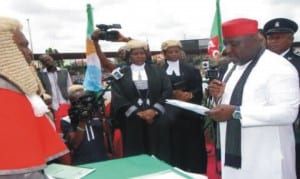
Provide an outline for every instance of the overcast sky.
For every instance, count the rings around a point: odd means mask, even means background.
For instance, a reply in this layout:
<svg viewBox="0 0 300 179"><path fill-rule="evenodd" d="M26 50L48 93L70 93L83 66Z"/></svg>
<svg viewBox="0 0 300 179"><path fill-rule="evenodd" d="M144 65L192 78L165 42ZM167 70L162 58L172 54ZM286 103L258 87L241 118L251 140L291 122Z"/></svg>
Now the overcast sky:
<svg viewBox="0 0 300 179"><path fill-rule="evenodd" d="M162 41L170 39L195 39L208 38L210 34L213 19L215 11L215 0L88 0L53 0L49 1L41 0L0 0L0 16L7 16L16 18L20 20L24 27L23 32L30 41L29 31L31 33L32 45L34 53L44 53L45 49L50 47L56 49L60 52L85 52L86 26L86 4L90 2L93 7L94 21L95 25L102 23L107 24L120 23L123 28L119 30L124 35L149 42L150 50L160 50L160 45ZM248 18L257 19L259 23L259 27L263 27L264 23L273 18L280 17L284 17L292 19L300 25L300 0L220 0L221 13L223 22L235 18L243 17ZM104 51L115 51L124 43L116 43L101 41L101 44ZM300 30L295 35L296 41L300 41Z"/></svg>

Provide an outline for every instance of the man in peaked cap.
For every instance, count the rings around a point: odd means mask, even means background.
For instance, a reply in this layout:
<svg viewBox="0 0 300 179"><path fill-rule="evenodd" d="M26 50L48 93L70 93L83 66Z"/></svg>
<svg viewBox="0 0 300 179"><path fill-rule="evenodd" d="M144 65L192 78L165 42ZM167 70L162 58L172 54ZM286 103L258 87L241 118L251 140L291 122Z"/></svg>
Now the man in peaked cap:
<svg viewBox="0 0 300 179"><path fill-rule="evenodd" d="M207 112L208 116L217 122L220 137L217 137L217 149L221 150L222 179L251 179L256 178L260 179L264 178L281 179L296 179L295 162L295 140L293 132L293 123L297 117L300 98L297 70L281 56L271 52L264 48L258 36L257 21L250 19L241 18L228 21L222 24L222 30L226 54L230 59L232 63L229 63L228 68L224 76L223 81L213 80L208 85L209 92L214 98L217 105Z"/></svg>
<svg viewBox="0 0 300 179"><path fill-rule="evenodd" d="M294 49L292 48L294 37L294 33L296 33L298 29L298 25L293 21L285 18L276 18L269 21L265 24L263 29L267 36L267 43L268 49L278 54L283 56L287 59L296 67L299 72L300 70L300 56L299 56L294 53Z"/></svg>
<svg viewBox="0 0 300 179"><path fill-rule="evenodd" d="M284 57L295 66L298 72L299 80L300 78L300 56L295 53L293 48L292 47L294 36L298 29L298 25L293 21L289 19L283 18L276 18L267 22L264 26L264 32L266 33L267 37L267 45L269 49L270 50ZM298 178L300 178L300 125L299 123L300 113L298 113L297 121L295 123L296 147L296 168Z"/></svg>
<svg viewBox="0 0 300 179"><path fill-rule="evenodd" d="M298 25L293 21L289 19L283 18L276 18L269 21L264 25L264 29L265 33L269 34L274 33L295 33L298 29Z"/></svg>

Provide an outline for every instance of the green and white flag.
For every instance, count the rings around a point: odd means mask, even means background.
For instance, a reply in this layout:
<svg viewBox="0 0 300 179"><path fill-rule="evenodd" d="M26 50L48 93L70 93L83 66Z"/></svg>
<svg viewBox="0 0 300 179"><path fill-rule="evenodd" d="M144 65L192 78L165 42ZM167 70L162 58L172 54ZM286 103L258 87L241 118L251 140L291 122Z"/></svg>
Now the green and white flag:
<svg viewBox="0 0 300 179"><path fill-rule="evenodd" d="M86 52L87 66L84 80L83 85L85 90L87 91L98 92L103 89L102 83L101 82L102 78L101 65L100 61L96 53L96 51L95 47L91 38L92 32L93 34L94 28L93 17L92 8L90 4L87 4L87 29L86 48Z"/></svg>

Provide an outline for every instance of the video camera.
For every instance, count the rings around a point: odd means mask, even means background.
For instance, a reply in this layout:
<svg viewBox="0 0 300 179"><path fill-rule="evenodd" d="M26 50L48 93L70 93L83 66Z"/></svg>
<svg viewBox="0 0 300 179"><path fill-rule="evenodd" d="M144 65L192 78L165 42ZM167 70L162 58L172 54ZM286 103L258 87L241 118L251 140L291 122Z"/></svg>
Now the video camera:
<svg viewBox="0 0 300 179"><path fill-rule="evenodd" d="M85 92L85 94L80 97L79 98L79 99L73 102L71 102L71 107L69 110L69 115L72 124L77 125L79 121L86 119L87 119L91 120L96 113L101 111L103 110L101 110L104 104L103 94L98 96L94 93L90 92Z"/></svg>
<svg viewBox="0 0 300 179"><path fill-rule="evenodd" d="M95 37L101 40L113 41L118 39L119 35L119 32L115 30L108 30L111 29L121 29L121 25L119 24L105 25L107 24L99 24L95 26L99 29L100 29L100 33L99 37Z"/></svg>

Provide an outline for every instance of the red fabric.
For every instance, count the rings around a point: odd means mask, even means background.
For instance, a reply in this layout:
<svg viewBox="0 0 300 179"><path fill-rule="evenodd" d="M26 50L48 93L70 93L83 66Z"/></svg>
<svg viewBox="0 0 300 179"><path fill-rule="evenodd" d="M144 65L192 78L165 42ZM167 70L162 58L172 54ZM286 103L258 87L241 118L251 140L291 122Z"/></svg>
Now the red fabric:
<svg viewBox="0 0 300 179"><path fill-rule="evenodd" d="M245 35L254 34L258 32L258 22L255 20L243 18L239 18L237 19L231 20L226 22L222 24L222 29L223 37L226 38L234 37L239 36Z"/></svg>
<svg viewBox="0 0 300 179"><path fill-rule="evenodd" d="M54 128L50 125L49 120L45 117L47 116L43 116L39 118L38 119L37 117L39 134L41 138L41 142L43 145L44 151L44 155L51 157L57 154L57 149L65 149L66 151L67 147L64 144L62 139L61 138L56 132ZM58 141L59 139L59 143Z"/></svg>
<svg viewBox="0 0 300 179"><path fill-rule="evenodd" d="M123 144L121 130L119 129L115 129L114 134L114 138L113 142L114 148L114 158L122 158L124 156L123 151Z"/></svg>
<svg viewBox="0 0 300 179"><path fill-rule="evenodd" d="M48 159L68 151L67 148L55 131L45 116L39 118L35 117L33 110L29 101L24 95L7 89L0 89L0 124L0 139L1 143L0 154L0 172L10 171L22 169L29 169L38 166L43 166Z"/></svg>
<svg viewBox="0 0 300 179"><path fill-rule="evenodd" d="M110 115L110 111L111 107L110 103L106 105L105 104L104 115L105 117L109 117Z"/></svg>
<svg viewBox="0 0 300 179"><path fill-rule="evenodd" d="M68 111L70 107L70 104L66 103L62 104L61 103L58 109L55 114L55 123L56 131L60 136L64 135L62 134L61 125L61 118L67 116L68 116ZM72 162L71 155L72 154L68 153L62 156L58 159L60 163L70 165Z"/></svg>
<svg viewBox="0 0 300 179"><path fill-rule="evenodd" d="M61 118L67 116L68 116L68 111L70 107L70 104L66 103L65 104L61 104L58 109L56 113L55 114L55 121L56 131L60 134L62 133L61 126Z"/></svg>
<svg viewBox="0 0 300 179"><path fill-rule="evenodd" d="M216 157L215 149L215 145L211 143L206 143L207 157L208 161L207 162L207 175L208 179L221 179L221 177L217 174L217 170L218 166L216 165L220 162L217 162Z"/></svg>

